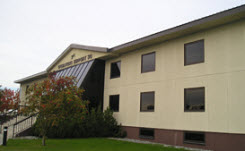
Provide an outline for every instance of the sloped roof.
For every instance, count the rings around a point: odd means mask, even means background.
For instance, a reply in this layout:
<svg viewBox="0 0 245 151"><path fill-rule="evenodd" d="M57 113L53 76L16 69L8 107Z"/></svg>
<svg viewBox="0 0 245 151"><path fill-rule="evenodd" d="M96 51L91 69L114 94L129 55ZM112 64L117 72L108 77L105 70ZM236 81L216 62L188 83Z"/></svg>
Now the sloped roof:
<svg viewBox="0 0 245 151"><path fill-rule="evenodd" d="M84 80L92 66L94 62L94 60L90 60L90 61L79 64L65 69L57 72L56 74L56 78L62 77L66 77L67 75L67 77L71 76L76 78L77 83L77 87L80 87L82 84Z"/></svg>
<svg viewBox="0 0 245 151"><path fill-rule="evenodd" d="M135 40L116 46L109 49L110 52L121 51L128 51L138 49L147 46L151 45L165 41L179 37L187 35L208 29L232 22L245 18L245 5L243 5L227 10L208 16L189 22L172 28L155 33Z"/></svg>
<svg viewBox="0 0 245 151"><path fill-rule="evenodd" d="M43 73L48 72L50 69L70 51L73 49L80 49L94 51L102 52L106 52L109 54L108 55L112 53L124 53L144 47L152 45L169 40L176 38L194 33L212 28L225 24L240 20L245 18L245 5L243 5L224 11L199 19L186 23L176 27L161 31L157 33L134 40L111 48L102 47L88 46L76 44L72 44L64 50L62 54L46 69L47 70L40 73ZM15 83L21 83L26 81L26 80L39 77L39 73L19 80L16 80Z"/></svg>

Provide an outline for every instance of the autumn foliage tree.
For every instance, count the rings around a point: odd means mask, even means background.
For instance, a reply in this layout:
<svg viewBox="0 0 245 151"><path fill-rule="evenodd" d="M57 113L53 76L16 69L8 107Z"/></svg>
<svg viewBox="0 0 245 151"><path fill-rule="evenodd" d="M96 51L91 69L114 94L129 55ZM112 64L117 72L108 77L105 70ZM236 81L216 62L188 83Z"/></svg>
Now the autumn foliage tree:
<svg viewBox="0 0 245 151"><path fill-rule="evenodd" d="M2 104L2 100L1 102L3 95L3 90L1 88L1 84L0 87L0 107Z"/></svg>
<svg viewBox="0 0 245 151"><path fill-rule="evenodd" d="M47 129L51 126L59 125L61 122L65 121L72 122L78 120L83 120L88 112L87 107L89 102L82 99L82 95L84 91L76 86L76 82L75 78L68 77L64 77L56 78L54 74L50 74L48 78L39 83L35 83L28 88L27 93L27 106L23 110L24 113L29 114L33 114L38 113L36 125L40 132L40 136L42 136L42 144L45 145L45 139L47 135Z"/></svg>
<svg viewBox="0 0 245 151"><path fill-rule="evenodd" d="M1 113L5 113L9 110L11 109L16 110L18 109L18 105L20 101L19 94L20 94L19 90L16 90L16 91L6 88L0 90L0 111Z"/></svg>

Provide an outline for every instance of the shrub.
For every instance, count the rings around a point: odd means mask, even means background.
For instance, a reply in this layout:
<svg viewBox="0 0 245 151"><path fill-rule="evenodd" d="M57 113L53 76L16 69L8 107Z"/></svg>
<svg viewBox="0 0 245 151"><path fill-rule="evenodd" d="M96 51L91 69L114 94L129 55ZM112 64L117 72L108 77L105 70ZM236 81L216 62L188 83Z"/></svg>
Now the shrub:
<svg viewBox="0 0 245 151"><path fill-rule="evenodd" d="M85 117L86 118L82 120L78 119L68 119L64 120L57 125L54 126L50 125L47 131L47 137L52 138L71 138L92 137L125 137L126 133L122 131L121 127L113 116L113 111L111 111L108 107L104 112L100 110L101 107L96 108L98 109L93 108ZM34 125L33 134L35 135L39 134L38 130ZM39 120L40 119L37 119L37 124Z"/></svg>

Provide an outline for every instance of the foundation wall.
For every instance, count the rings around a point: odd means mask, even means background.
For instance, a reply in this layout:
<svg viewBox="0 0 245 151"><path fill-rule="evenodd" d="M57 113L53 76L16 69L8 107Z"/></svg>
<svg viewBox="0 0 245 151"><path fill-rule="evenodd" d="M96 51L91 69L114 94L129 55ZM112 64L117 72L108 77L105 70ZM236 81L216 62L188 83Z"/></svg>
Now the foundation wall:
<svg viewBox="0 0 245 151"><path fill-rule="evenodd" d="M176 146L182 146L186 147L204 149L208 150L221 151L241 151L245 150L245 134L240 134L222 133L206 132L205 134L206 136L205 141L206 139L205 145L200 145L190 144L184 143L184 131L178 130L157 129L153 130L155 131L155 135L154 139L145 139L139 138L139 127L133 127L123 126L123 131L124 129L127 133L127 138L134 139L142 140L146 141L150 141L164 144Z"/></svg>

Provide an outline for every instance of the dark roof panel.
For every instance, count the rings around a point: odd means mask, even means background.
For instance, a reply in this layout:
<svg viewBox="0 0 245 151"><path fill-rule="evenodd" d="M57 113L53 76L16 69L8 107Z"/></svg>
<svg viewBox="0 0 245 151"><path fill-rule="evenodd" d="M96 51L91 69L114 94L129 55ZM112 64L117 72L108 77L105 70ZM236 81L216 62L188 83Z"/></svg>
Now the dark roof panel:
<svg viewBox="0 0 245 151"><path fill-rule="evenodd" d="M82 84L86 76L92 65L94 61L93 59L92 61L86 62L69 68L62 70L58 72L57 71L57 76L56 76L57 78L62 77L70 77L72 76L76 78L77 82L77 87L80 87Z"/></svg>

